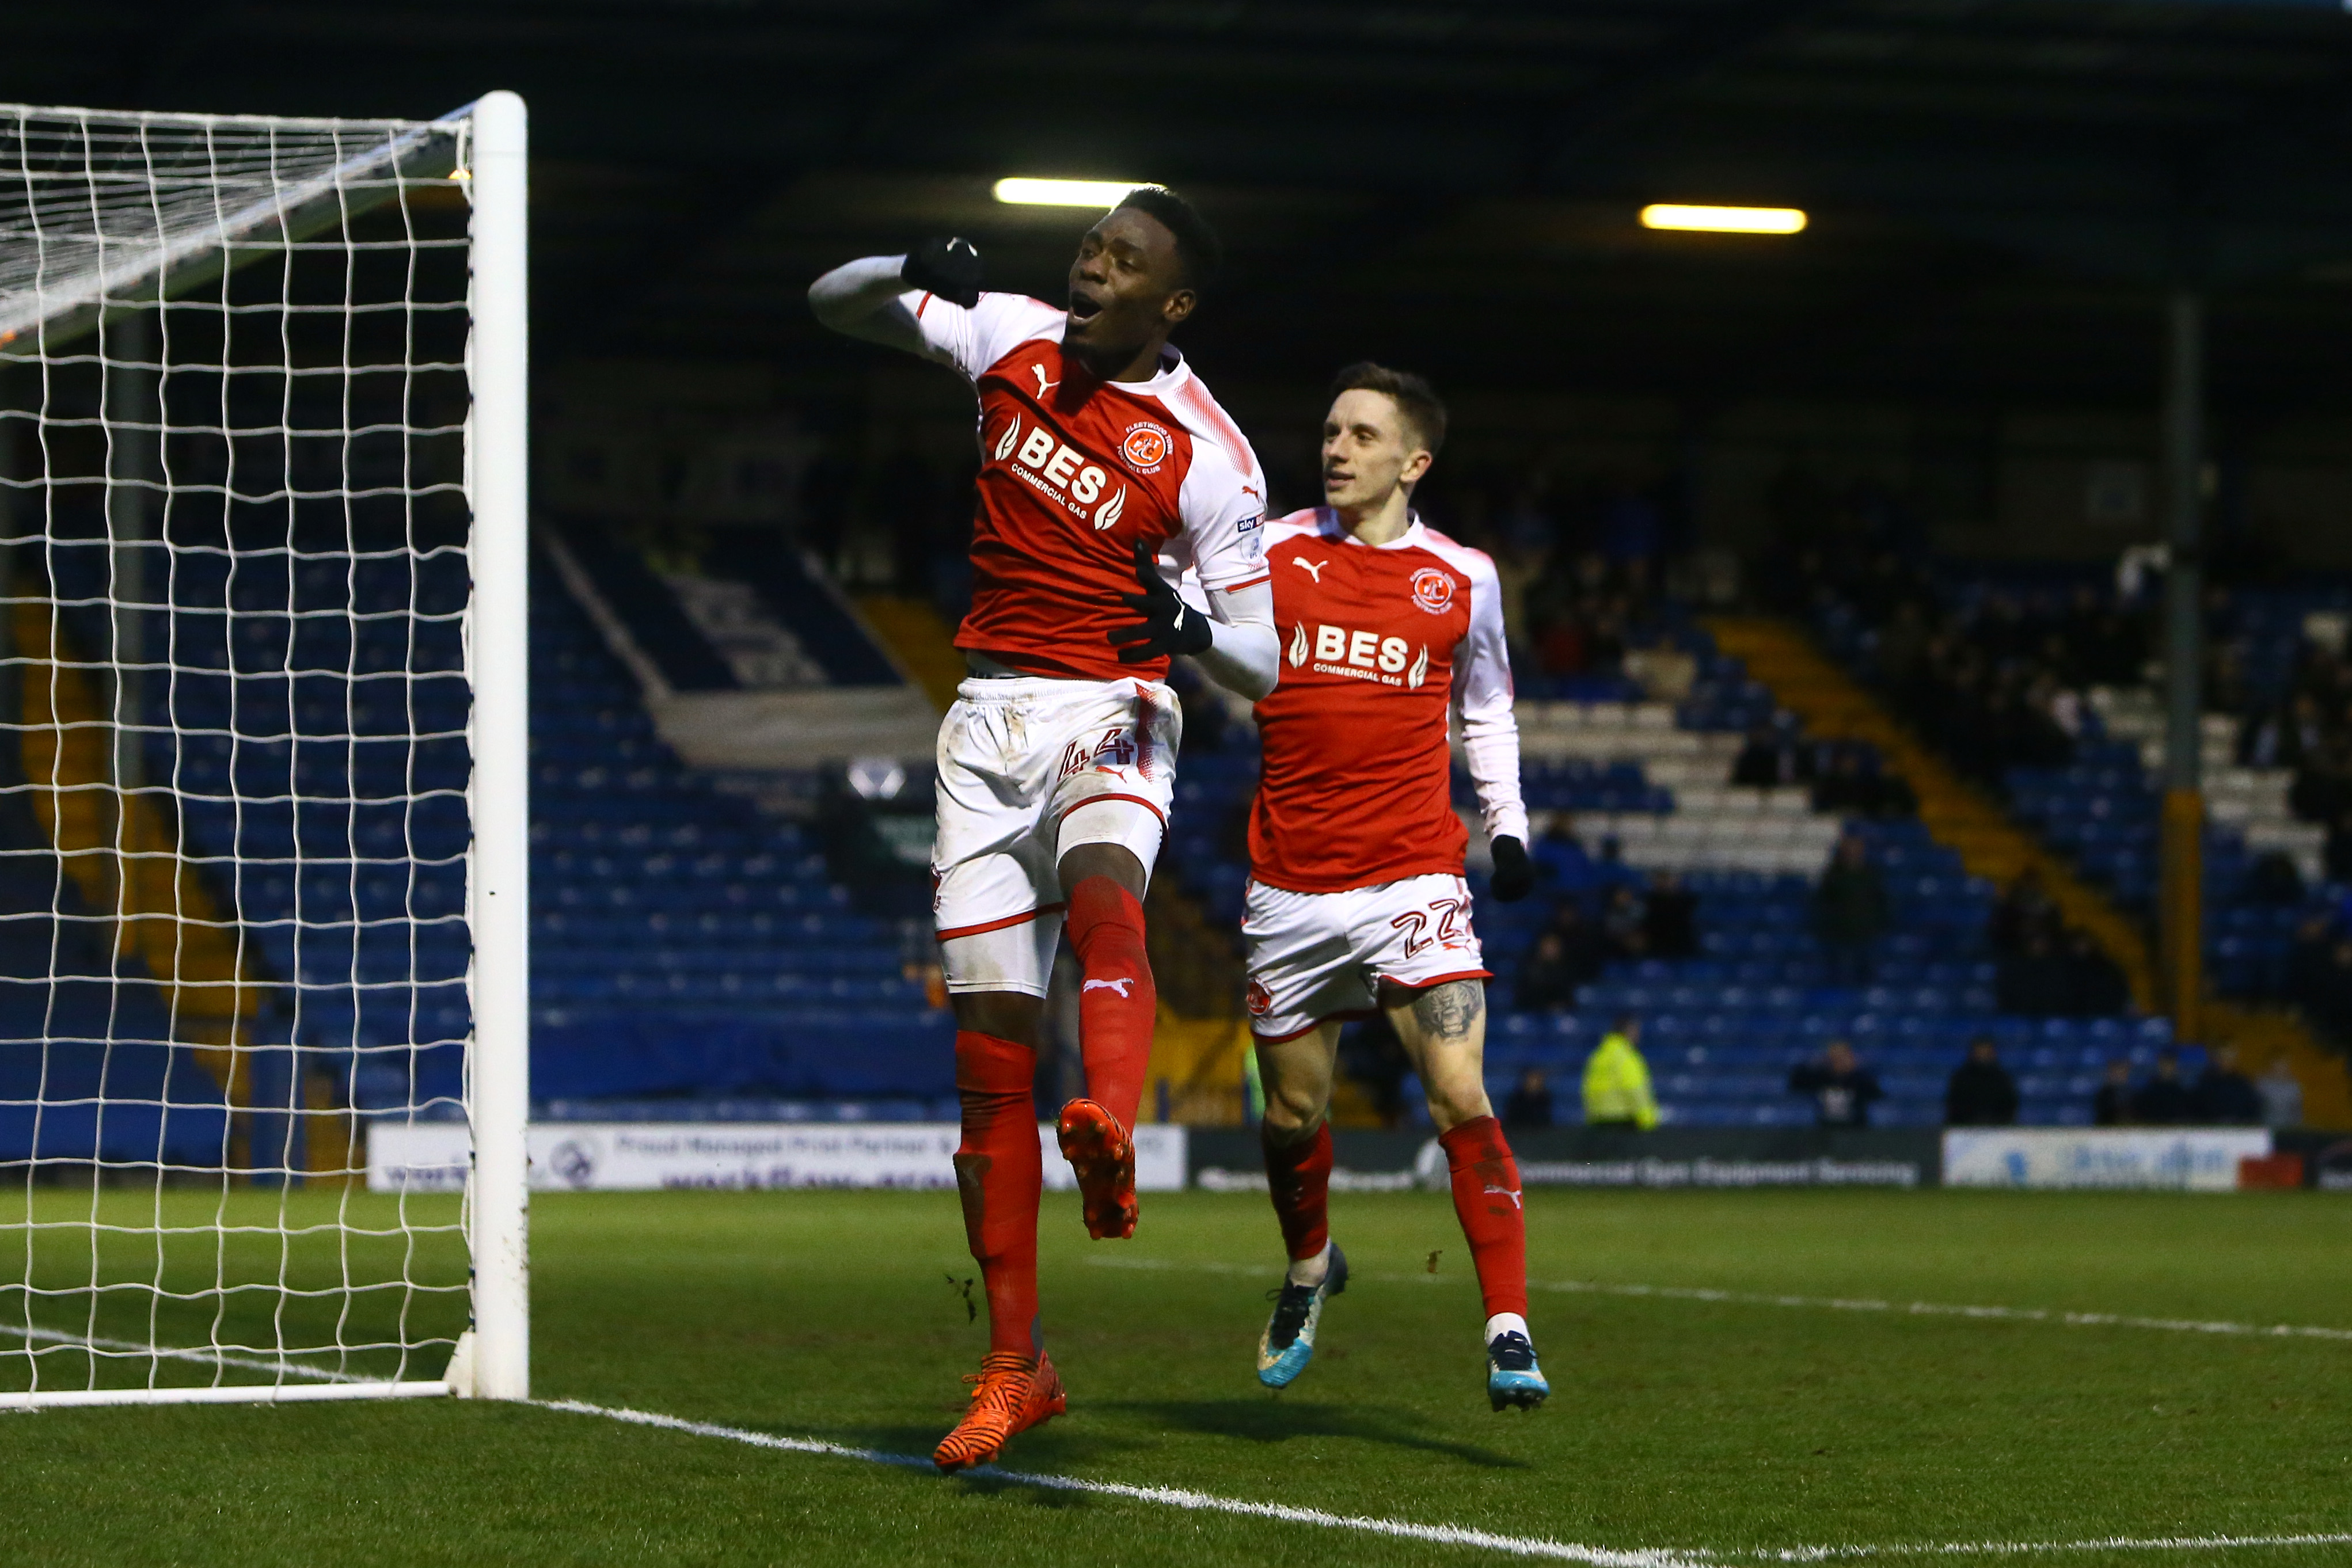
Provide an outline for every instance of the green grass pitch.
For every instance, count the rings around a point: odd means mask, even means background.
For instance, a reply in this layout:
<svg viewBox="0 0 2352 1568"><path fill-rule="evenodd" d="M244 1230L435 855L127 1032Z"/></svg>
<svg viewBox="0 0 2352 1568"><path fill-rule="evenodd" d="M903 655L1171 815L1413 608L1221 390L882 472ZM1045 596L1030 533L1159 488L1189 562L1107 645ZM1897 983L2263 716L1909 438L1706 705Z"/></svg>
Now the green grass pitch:
<svg viewBox="0 0 2352 1568"><path fill-rule="evenodd" d="M1477 1296L1448 1201L1440 1194L1340 1196L1333 1218L1358 1281L1328 1308L1316 1364L1279 1398L1255 1384L1252 1356L1279 1250L1262 1197L1148 1195L1135 1242L1087 1242L1072 1198L1047 1197L1043 1264L1048 1342L1070 1387L1070 1415L1014 1441L1005 1467L1616 1548L1664 1548L1734 1563L1783 1548L2352 1531L2352 1343L1537 1290L1531 1317L1555 1396L1535 1416L1491 1414L1484 1398ZM543 1409L438 1400L281 1407L131 1407L0 1416L0 1561L53 1563L1367 1563L1507 1561L1495 1552L772 1450ZM548 1195L534 1202L536 1392L795 1437L923 1455L954 1417L984 1342L951 1281L972 1275L950 1193ZM1536 1193L1528 1196L1532 1278L2352 1328L2352 1207L2324 1195L2023 1195L1948 1192ZM2065 1564L2346 1563L2352 1545L2077 1551L2032 1560ZM290 1212L324 1218L336 1199L304 1193Z"/></svg>

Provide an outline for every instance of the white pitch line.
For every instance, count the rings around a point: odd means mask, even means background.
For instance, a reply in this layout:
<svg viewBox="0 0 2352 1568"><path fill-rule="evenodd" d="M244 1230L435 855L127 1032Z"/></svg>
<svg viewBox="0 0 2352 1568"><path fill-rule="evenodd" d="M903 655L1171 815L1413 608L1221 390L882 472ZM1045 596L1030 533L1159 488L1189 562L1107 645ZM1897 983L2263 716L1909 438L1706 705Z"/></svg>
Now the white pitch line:
<svg viewBox="0 0 2352 1568"><path fill-rule="evenodd" d="M2352 1544L2352 1533L2116 1537L2058 1542L1971 1542L1814 1546L1726 1552L1677 1548L1613 1549L1450 1525L1433 1525L1247 1500L1176 1488L1142 1486L986 1468L964 1473L974 1479L1039 1489L1099 1495L1182 1509L1264 1519L1606 1568L1720 1568L1729 1562L1814 1563L1883 1557L1945 1556L1975 1557L2051 1555L2095 1552L2182 1552ZM781 1451L850 1459L935 1474L931 1461L921 1457L772 1434L575 1400L533 1401L541 1407Z"/></svg>
<svg viewBox="0 0 2352 1568"><path fill-rule="evenodd" d="M2185 1552L2352 1544L2352 1532L2171 1537L2114 1537L2061 1542L1985 1542L1788 1548L1756 1552L1747 1555L1769 1562L1814 1563L1885 1556L2022 1556L2097 1552Z"/></svg>
<svg viewBox="0 0 2352 1568"><path fill-rule="evenodd" d="M2047 1323L2075 1327L2110 1327L2215 1335L2352 1342L2352 1329L2288 1324L2271 1325L1988 1305L1970 1305L1857 1298L1829 1298L1691 1287L1529 1281L1529 1289L1552 1292L1688 1301L1711 1303ZM1087 1261L1099 1267L1271 1277L1274 1268L1211 1262L1181 1263L1149 1259L1095 1257ZM1388 1282L1426 1284L1439 1281L1427 1274L1355 1272L1350 1278Z"/></svg>
<svg viewBox="0 0 2352 1568"><path fill-rule="evenodd" d="M1253 1501L1174 1488L1137 1486L1061 1476L1001 1470L989 1466L965 1473L976 1479L1034 1488L1099 1495L1188 1510L1260 1518L1427 1542L1482 1549L1517 1556L1580 1563L1594 1568L1707 1568L1709 1554L1657 1550L1614 1550L1537 1537L1511 1536L1461 1526L1433 1525ZM566 1400L538 1402L546 1409L600 1416L631 1424L732 1441L763 1448L852 1459L932 1472L929 1458L806 1439L793 1438L651 1413Z"/></svg>

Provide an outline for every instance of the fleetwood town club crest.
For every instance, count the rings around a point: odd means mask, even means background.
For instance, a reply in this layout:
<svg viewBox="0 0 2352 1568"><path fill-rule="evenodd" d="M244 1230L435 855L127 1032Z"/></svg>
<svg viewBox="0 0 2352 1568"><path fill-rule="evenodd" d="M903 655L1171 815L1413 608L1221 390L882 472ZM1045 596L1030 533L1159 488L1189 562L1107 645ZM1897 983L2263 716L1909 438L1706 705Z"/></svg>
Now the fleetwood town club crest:
<svg viewBox="0 0 2352 1568"><path fill-rule="evenodd" d="M1129 425L1121 444L1121 455L1129 466L1141 474L1156 473L1171 454L1171 441L1168 432L1159 424L1147 421Z"/></svg>
<svg viewBox="0 0 2352 1568"><path fill-rule="evenodd" d="M1439 568L1423 568L1415 572L1411 580L1411 591L1415 602L1423 610L1433 614L1444 613L1451 607L1455 590L1455 581L1452 575Z"/></svg>
<svg viewBox="0 0 2352 1568"><path fill-rule="evenodd" d="M1245 1003L1248 1012L1254 1017L1263 1017L1272 1010L1273 999L1270 992L1261 980L1253 977L1248 980L1245 991Z"/></svg>

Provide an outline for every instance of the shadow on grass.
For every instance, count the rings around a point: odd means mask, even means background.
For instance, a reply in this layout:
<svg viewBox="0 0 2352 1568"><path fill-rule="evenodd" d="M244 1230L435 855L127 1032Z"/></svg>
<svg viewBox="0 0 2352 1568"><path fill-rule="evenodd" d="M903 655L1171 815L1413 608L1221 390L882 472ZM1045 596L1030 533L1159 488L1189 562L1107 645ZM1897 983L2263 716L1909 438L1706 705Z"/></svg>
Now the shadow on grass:
<svg viewBox="0 0 2352 1568"><path fill-rule="evenodd" d="M1110 1406L1164 1427L1264 1444L1277 1444L1314 1438L1348 1439L1446 1456L1470 1465L1498 1469L1527 1468L1524 1460L1474 1445L1448 1440L1432 1434L1424 1417L1363 1406L1309 1404L1291 1399L1234 1398L1227 1399L1129 1402Z"/></svg>

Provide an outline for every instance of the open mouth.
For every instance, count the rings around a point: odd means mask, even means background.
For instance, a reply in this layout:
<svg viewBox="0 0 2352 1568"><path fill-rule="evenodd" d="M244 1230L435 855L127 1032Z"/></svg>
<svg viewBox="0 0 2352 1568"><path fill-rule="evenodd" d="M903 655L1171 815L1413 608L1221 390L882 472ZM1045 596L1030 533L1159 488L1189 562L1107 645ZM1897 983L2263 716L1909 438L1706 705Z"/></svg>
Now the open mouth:
<svg viewBox="0 0 2352 1568"><path fill-rule="evenodd" d="M1103 308L1101 301L1076 290L1072 290L1068 306L1068 315L1073 321L1083 323L1099 314Z"/></svg>

